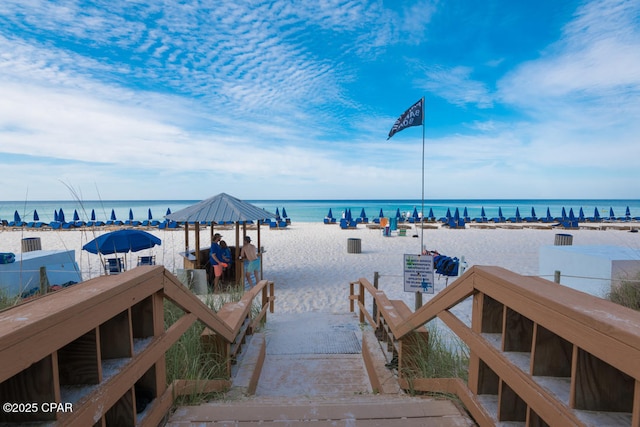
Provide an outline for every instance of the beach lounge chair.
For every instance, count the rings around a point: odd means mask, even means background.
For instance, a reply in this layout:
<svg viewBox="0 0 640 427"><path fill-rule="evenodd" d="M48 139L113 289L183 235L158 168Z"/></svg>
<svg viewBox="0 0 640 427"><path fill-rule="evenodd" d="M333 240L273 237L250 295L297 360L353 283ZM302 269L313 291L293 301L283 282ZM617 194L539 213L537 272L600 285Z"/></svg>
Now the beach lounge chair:
<svg viewBox="0 0 640 427"><path fill-rule="evenodd" d="M518 206L516 209L515 216L508 219L509 222L512 222L519 223L523 221L521 216L520 215Z"/></svg>
<svg viewBox="0 0 640 427"><path fill-rule="evenodd" d="M156 265L155 255L150 255L152 256L140 256L139 255L137 264L138 266L145 265Z"/></svg>
<svg viewBox="0 0 640 427"><path fill-rule="evenodd" d="M449 221L447 224L450 228L456 229L461 228L463 229L466 228L464 219L460 217L459 211L457 207L454 214L454 215Z"/></svg>
<svg viewBox="0 0 640 427"><path fill-rule="evenodd" d="M448 224L450 220L452 217L449 207L446 212L446 213L445 217L441 217L438 221L446 224Z"/></svg>
<svg viewBox="0 0 640 427"><path fill-rule="evenodd" d="M123 258L110 258L105 260L105 274L110 275L115 275L119 274L125 270L125 266Z"/></svg>
<svg viewBox="0 0 640 427"><path fill-rule="evenodd" d="M491 219L492 222L497 223L501 223L506 222L506 218L504 217L502 212L501 207L499 207L498 214L498 216Z"/></svg>

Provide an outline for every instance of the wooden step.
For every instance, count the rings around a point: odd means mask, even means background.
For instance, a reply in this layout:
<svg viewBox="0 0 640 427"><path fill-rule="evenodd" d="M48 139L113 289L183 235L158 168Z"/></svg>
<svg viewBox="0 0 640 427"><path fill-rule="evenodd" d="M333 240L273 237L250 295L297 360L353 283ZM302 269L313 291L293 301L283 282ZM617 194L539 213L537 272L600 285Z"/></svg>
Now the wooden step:
<svg viewBox="0 0 640 427"><path fill-rule="evenodd" d="M463 413L452 401L427 398L400 396L363 395L339 399L321 399L253 398L245 400L229 402L211 402L197 406L177 408L168 421L166 426L179 426L196 424L200 426L283 426L338 426L363 427L384 426L394 427L435 426L450 427L475 426L474 422Z"/></svg>

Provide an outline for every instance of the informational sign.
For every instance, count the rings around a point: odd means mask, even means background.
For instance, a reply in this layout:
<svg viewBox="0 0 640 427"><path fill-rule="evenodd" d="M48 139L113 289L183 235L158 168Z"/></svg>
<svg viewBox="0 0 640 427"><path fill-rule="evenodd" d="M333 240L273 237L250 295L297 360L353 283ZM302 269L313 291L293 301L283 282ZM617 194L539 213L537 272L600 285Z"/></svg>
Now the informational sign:
<svg viewBox="0 0 640 427"><path fill-rule="evenodd" d="M433 294L434 292L434 268L433 261L434 257L431 255L420 255L404 254L404 292L419 292Z"/></svg>

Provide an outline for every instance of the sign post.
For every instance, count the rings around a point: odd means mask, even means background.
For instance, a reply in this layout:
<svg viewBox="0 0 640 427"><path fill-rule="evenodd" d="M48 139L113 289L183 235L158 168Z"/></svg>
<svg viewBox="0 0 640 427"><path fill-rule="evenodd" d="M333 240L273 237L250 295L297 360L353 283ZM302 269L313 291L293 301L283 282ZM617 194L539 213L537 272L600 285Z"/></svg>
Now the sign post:
<svg viewBox="0 0 640 427"><path fill-rule="evenodd" d="M433 255L422 255L404 254L404 292L424 293L433 294L434 292L434 276Z"/></svg>

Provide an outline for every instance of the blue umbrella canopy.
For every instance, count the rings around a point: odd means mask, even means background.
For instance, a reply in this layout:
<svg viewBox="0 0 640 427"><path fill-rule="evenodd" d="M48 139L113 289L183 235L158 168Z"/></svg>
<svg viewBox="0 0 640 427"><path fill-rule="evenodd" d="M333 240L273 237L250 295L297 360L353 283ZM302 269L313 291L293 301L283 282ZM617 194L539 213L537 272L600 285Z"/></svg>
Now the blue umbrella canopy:
<svg viewBox="0 0 640 427"><path fill-rule="evenodd" d="M104 234L89 242L83 246L83 250L96 254L110 254L119 253L136 252L141 250L148 249L161 244L161 240L157 237L151 234L141 230L131 229L123 229Z"/></svg>
<svg viewBox="0 0 640 427"><path fill-rule="evenodd" d="M600 216L598 208L596 208L598 207L594 208L594 219L596 220L600 220Z"/></svg>
<svg viewBox="0 0 640 427"><path fill-rule="evenodd" d="M133 220L134 218L133 212L131 208L129 210L129 220Z"/></svg>
<svg viewBox="0 0 640 427"><path fill-rule="evenodd" d="M396 218L400 218L401 216L400 210L398 207L396 213Z"/></svg>
<svg viewBox="0 0 640 427"><path fill-rule="evenodd" d="M92 209L91 216L91 221L95 221L96 219L95 211L96 210Z"/></svg>
<svg viewBox="0 0 640 427"><path fill-rule="evenodd" d="M54 222L59 222L59 215L57 210L54 210Z"/></svg>
<svg viewBox="0 0 640 427"><path fill-rule="evenodd" d="M114 209L112 209L110 219L114 221L115 220L117 219Z"/></svg>
<svg viewBox="0 0 640 427"><path fill-rule="evenodd" d="M64 213L62 207L58 212L58 221L64 223L66 222Z"/></svg>
<svg viewBox="0 0 640 427"><path fill-rule="evenodd" d="M332 209L330 208L327 215L327 218L333 218Z"/></svg>
<svg viewBox="0 0 640 427"><path fill-rule="evenodd" d="M14 222L19 223L17 222L21 222L21 218L17 210L15 210L14 215Z"/></svg>
<svg viewBox="0 0 640 427"><path fill-rule="evenodd" d="M166 215L170 215L171 213L171 209L169 208L167 208Z"/></svg>
<svg viewBox="0 0 640 427"><path fill-rule="evenodd" d="M417 210L417 209L415 206L412 214L412 216L413 218L418 219L419 217Z"/></svg>
<svg viewBox="0 0 640 427"><path fill-rule="evenodd" d="M535 209L533 206L531 209L531 216L532 218L536 218L536 214Z"/></svg>
<svg viewBox="0 0 640 427"><path fill-rule="evenodd" d="M434 209L430 208L429 212L428 216L429 214L429 218L434 218L434 215L433 210Z"/></svg>
<svg viewBox="0 0 640 427"><path fill-rule="evenodd" d="M74 210L73 219L74 221L78 221L80 220L79 215L77 211L78 210Z"/></svg>
<svg viewBox="0 0 640 427"><path fill-rule="evenodd" d="M383 211L384 210L380 209L379 216L379 218L383 218L384 216Z"/></svg>
<svg viewBox="0 0 640 427"><path fill-rule="evenodd" d="M153 217L152 216L152 212L150 208L148 210L148 218L150 221Z"/></svg>
<svg viewBox="0 0 640 427"><path fill-rule="evenodd" d="M579 211L579 215L578 217L579 221L584 222L585 220L584 212L582 207L580 207Z"/></svg>
<svg viewBox="0 0 640 427"><path fill-rule="evenodd" d="M285 218L287 218L287 214L285 209L283 206L282 211L282 216Z"/></svg>
<svg viewBox="0 0 640 427"><path fill-rule="evenodd" d="M484 207L482 207L481 210L481 217L485 217L486 215Z"/></svg>
<svg viewBox="0 0 640 427"><path fill-rule="evenodd" d="M615 219L615 215L612 207L611 206L609 213L609 219Z"/></svg>
<svg viewBox="0 0 640 427"><path fill-rule="evenodd" d="M365 210L363 207L360 214L361 219L362 218L366 218L366 215Z"/></svg>
<svg viewBox="0 0 640 427"><path fill-rule="evenodd" d="M39 221L39 216L36 209L35 211L34 209L33 220L35 221Z"/></svg>

